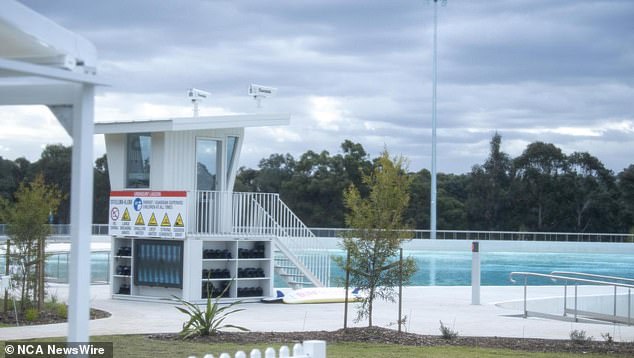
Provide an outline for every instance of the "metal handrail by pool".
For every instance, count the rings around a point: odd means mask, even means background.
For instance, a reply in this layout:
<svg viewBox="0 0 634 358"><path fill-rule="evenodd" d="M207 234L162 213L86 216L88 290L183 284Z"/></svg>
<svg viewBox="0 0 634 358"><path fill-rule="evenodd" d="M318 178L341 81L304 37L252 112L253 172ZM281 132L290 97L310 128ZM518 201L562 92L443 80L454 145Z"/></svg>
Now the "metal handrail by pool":
<svg viewBox="0 0 634 358"><path fill-rule="evenodd" d="M604 275L585 273L578 272L562 271L553 271L549 274L553 275L566 276L578 276L591 278L595 278L607 280L620 281L630 282L634 283L634 279L630 278L621 277L615 276Z"/></svg>
<svg viewBox="0 0 634 358"><path fill-rule="evenodd" d="M537 277L548 278L555 281L559 280L564 281L564 309L563 316L565 317L569 310L567 307L567 291L568 281L572 281L575 285L574 298L574 309L572 310L575 322L578 322L578 316L580 313L585 316L592 318L611 321L616 323L619 322L631 325L631 291L634 285L629 284L582 278L568 276L561 274L546 274L530 272L511 272L509 276L512 283L517 283L513 276L524 276L524 318L528 317L527 302L527 285L528 277ZM594 312L582 311L578 310L578 283L582 283L605 286L610 286L614 287L614 295L613 314L610 319L607 315ZM627 301L627 320L620 320L617 315L617 287L628 288ZM595 276L599 275L576 273L580 275Z"/></svg>

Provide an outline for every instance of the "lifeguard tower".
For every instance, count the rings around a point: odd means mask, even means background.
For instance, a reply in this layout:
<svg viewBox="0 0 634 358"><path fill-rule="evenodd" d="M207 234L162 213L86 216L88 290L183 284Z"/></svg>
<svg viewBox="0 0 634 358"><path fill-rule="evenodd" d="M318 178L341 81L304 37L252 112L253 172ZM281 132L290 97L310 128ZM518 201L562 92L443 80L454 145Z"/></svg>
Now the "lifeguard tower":
<svg viewBox="0 0 634 358"><path fill-rule="evenodd" d="M246 127L255 127L287 125L291 119L289 114L247 114L241 115L190 117L96 124L96 133L105 135L111 188L109 229L112 237L112 298L150 300L176 296L193 302L205 300L208 295L217 296L229 285L225 299L256 299L272 296L275 274L279 279L276 284L296 288L328 285L330 259L327 251L318 249L319 243L312 233L274 193L250 193L232 192Z"/></svg>

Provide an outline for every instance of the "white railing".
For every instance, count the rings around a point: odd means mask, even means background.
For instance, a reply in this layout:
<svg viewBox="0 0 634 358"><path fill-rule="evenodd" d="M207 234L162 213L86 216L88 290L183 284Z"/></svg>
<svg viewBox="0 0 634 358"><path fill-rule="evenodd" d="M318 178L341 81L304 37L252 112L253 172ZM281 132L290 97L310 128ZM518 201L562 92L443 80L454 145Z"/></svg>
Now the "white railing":
<svg viewBox="0 0 634 358"><path fill-rule="evenodd" d="M313 237L312 232L303 223L280 199L278 194L266 193L251 193L207 191L196 191L194 201L194 214L190 222L193 233L208 235L242 234L285 237Z"/></svg>
<svg viewBox="0 0 634 358"><path fill-rule="evenodd" d="M531 232L497 231L446 230L437 230L437 240L466 240L471 241L475 240L484 241L547 241L570 242L599 242L622 243L634 243L634 234L614 233L581 233L559 232ZM310 228L317 237L343 237L344 233L352 229L340 228ZM407 230L413 239L430 239L430 230Z"/></svg>
<svg viewBox="0 0 634 358"><path fill-rule="evenodd" d="M276 255L275 266L276 272L293 288L301 287L307 284L318 286L329 285L330 279L330 253L313 233L292 211L280 198L278 194L205 191L196 191L193 202L194 210L194 216L189 221L194 235L215 236L230 235L267 236L276 238L276 247L281 254Z"/></svg>
<svg viewBox="0 0 634 358"><path fill-rule="evenodd" d="M441 240L496 241L502 240L507 241L546 241L569 242L593 242L626 243L634 243L634 234L614 233L580 233L558 232L523 232L501 231L480 231L458 230L437 230L437 239ZM70 225L66 224L56 224L51 226L52 233L50 239L63 242L70 241ZM344 228L309 228L318 238L341 237L345 231L351 230ZM108 224L93 224L92 229L92 235L101 235L108 236ZM411 230L413 239L430 239L430 230ZM6 230L6 224L0 224L0 242L7 239ZM189 212L193 212L194 209L193 202ZM257 232L253 227L250 230ZM196 222L192 221L192 225Z"/></svg>
<svg viewBox="0 0 634 358"><path fill-rule="evenodd" d="M527 295L528 277L535 277L548 278L554 281L564 281L563 310L563 317L566 317L569 313L574 315L574 321L578 323L578 316L584 316L590 318L618 323L632 324L632 301L631 290L634 289L634 285L621 283L614 281L632 281L627 278L562 271L557 274L557 270L550 274L546 274L530 272L511 272L509 277L512 283L516 283L515 276L524 277L524 288L523 315L526 319L529 314L537 316L550 316L544 313L531 311L527 310ZM578 290L578 284L585 284L601 286L609 286L613 287L613 310L612 314L606 314L603 312L589 311L579 309L578 304L579 299ZM619 315L617 309L617 288L627 289L626 304L626 315ZM573 308L568 308L568 282L574 282L574 293ZM602 278L609 278L609 281L583 278L581 277Z"/></svg>
<svg viewBox="0 0 634 358"><path fill-rule="evenodd" d="M287 346L282 346L279 350L279 355L276 355L276 352L274 348L270 347L265 350L264 355L262 353L259 349L254 349L250 351L248 357L253 358L277 358L275 357L284 358L326 358L326 341L313 340L311 341L304 341L303 344L297 343L293 346L292 353ZM247 358L247 355L244 351L239 351L235 353L234 358ZM218 356L220 358L231 358L231 355L227 353L223 353ZM202 357L205 358L214 358L213 354L207 354ZM187 358L196 358L196 356L190 356Z"/></svg>

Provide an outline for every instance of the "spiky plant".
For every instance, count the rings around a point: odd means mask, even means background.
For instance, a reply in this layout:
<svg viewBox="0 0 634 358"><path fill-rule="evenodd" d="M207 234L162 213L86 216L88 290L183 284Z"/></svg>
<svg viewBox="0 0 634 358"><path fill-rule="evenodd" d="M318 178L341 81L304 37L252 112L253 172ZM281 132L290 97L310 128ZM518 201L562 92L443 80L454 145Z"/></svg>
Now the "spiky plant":
<svg viewBox="0 0 634 358"><path fill-rule="evenodd" d="M179 297L173 296L174 299L185 307L176 307L179 311L187 315L189 318L183 325L180 336L186 339L198 336L205 336L214 335L223 329L232 328L242 331L249 331L248 329L240 326L223 323L229 315L245 310L243 309L235 309L234 307L242 303L242 301L235 301L221 307L220 300L232 285L227 285L223 291L212 300L212 293L208 292L206 305L204 311L197 305L187 301Z"/></svg>

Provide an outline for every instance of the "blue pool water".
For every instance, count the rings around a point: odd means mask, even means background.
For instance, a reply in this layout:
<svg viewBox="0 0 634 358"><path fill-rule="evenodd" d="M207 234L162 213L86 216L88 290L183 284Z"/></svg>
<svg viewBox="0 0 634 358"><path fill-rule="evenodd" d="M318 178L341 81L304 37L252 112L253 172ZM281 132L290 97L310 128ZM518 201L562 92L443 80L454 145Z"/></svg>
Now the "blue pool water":
<svg viewBox="0 0 634 358"><path fill-rule="evenodd" d="M549 273L556 270L561 271L573 271L634 278L634 255L628 254L590 254L560 253L543 253L489 252L480 254L481 264L481 285L510 285L514 284L509 280L509 273L515 271L525 271L541 273ZM415 259L418 268L409 285L418 286L449 286L470 285L472 257L470 252L434 251L410 251L404 253L405 257L409 255ZM332 285L345 277L344 272L334 264L331 267L331 279ZM528 284L533 285L552 285L561 284L547 279L535 278L530 278ZM338 254L344 256L343 251Z"/></svg>
<svg viewBox="0 0 634 358"><path fill-rule="evenodd" d="M68 281L68 267L69 255L66 251L61 253L54 253L47 256L46 260L45 271L48 282L67 283ZM110 252L91 252L91 282L96 283L105 283L109 281L109 272ZM2 268L2 273L4 273L5 263L5 257L0 257L0 268Z"/></svg>
<svg viewBox="0 0 634 358"><path fill-rule="evenodd" d="M628 254L588 254L566 253L528 253L506 252L489 252L480 254L481 262L481 285L512 285L509 279L509 273L515 271L525 271L541 273L549 273L556 270L563 271L572 271L634 278L634 255ZM416 286L451 286L470 285L471 275L471 252L441 251L406 251L405 256L409 255L415 259L418 268L409 285ZM47 257L46 264L47 277L56 282L68 282L68 253L60 253ZM92 252L91 257L91 282L109 282L109 252ZM336 285L344 279L344 272L333 262L331 266L331 285ZM530 278L529 285L549 285L560 284L546 279ZM286 286L277 276L273 284L277 287ZM0 268L4 268L4 257L0 257ZM334 255L345 256L344 251L337 251Z"/></svg>

